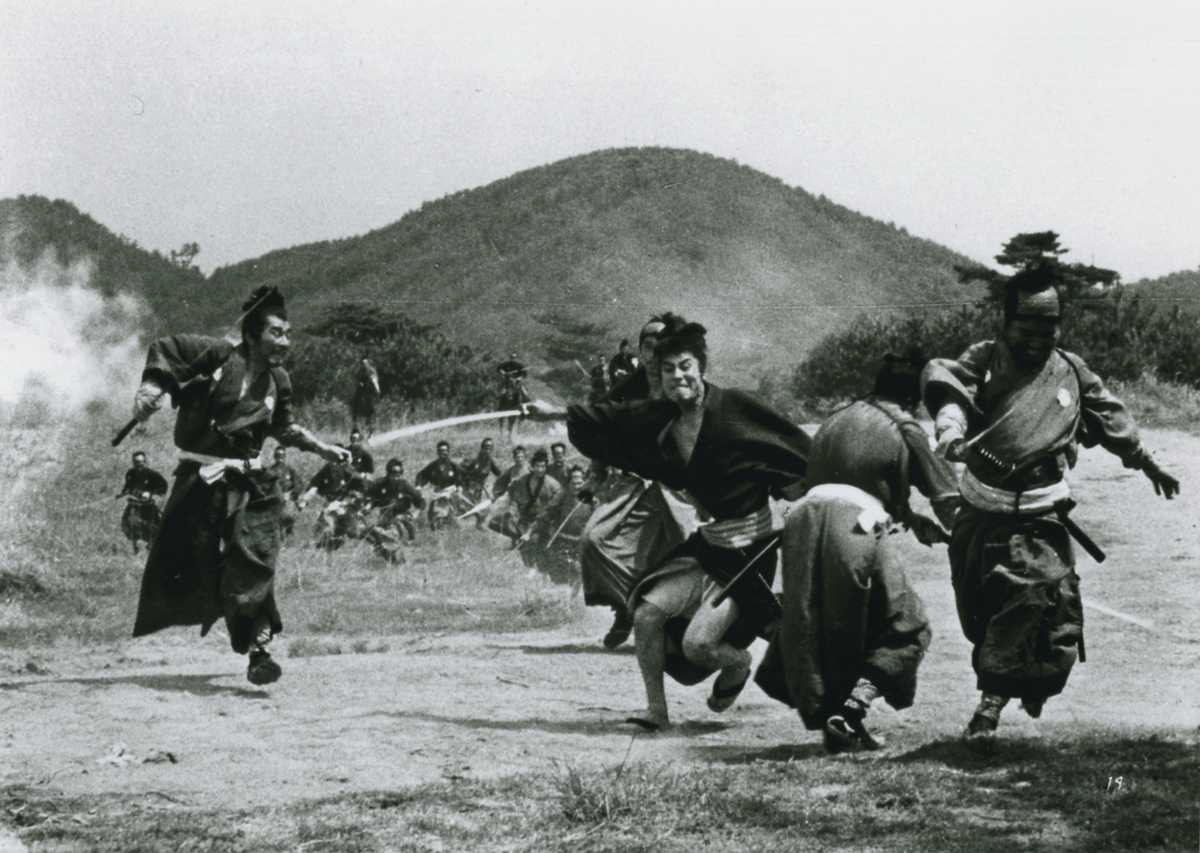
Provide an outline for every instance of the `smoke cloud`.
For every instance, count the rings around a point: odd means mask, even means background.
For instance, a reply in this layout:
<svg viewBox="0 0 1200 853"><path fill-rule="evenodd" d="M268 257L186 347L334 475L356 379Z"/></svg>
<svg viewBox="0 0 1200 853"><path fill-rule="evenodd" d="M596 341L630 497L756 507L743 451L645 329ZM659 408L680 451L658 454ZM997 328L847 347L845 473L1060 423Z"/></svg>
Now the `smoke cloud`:
<svg viewBox="0 0 1200 853"><path fill-rule="evenodd" d="M139 336L149 313L141 298L123 294L107 296L90 287L93 265L85 259L65 266L45 257L31 268L23 268L10 260L0 270L0 421L17 426L33 427L57 421L98 401L109 403L131 401L144 358Z"/></svg>

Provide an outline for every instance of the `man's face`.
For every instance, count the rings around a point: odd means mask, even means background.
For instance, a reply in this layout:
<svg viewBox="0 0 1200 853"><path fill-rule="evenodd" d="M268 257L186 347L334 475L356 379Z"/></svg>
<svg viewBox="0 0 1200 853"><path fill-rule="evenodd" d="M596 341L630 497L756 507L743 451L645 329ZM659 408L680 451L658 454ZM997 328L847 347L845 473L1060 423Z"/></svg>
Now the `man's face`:
<svg viewBox="0 0 1200 853"><path fill-rule="evenodd" d="M362 443L362 437L360 433L356 432L352 432L350 435L349 440L350 447L356 449L361 447Z"/></svg>
<svg viewBox="0 0 1200 853"><path fill-rule="evenodd" d="M146 457L140 454L132 457L132 464L135 469L140 469L144 468L146 464Z"/></svg>
<svg viewBox="0 0 1200 853"><path fill-rule="evenodd" d="M388 480L394 484L399 483L403 476L403 466L392 466L388 468L387 473Z"/></svg>
<svg viewBox="0 0 1200 853"><path fill-rule="evenodd" d="M274 458L275 462L280 463L284 463L286 460L286 451L283 447L278 447L274 452Z"/></svg>
<svg viewBox="0 0 1200 853"><path fill-rule="evenodd" d="M570 480L570 484L572 489L577 492L583 488L584 484L584 475L578 471L572 473Z"/></svg>
<svg viewBox="0 0 1200 853"><path fill-rule="evenodd" d="M552 447L551 451L554 463L561 463L565 457L565 448L557 445Z"/></svg>
<svg viewBox="0 0 1200 853"><path fill-rule="evenodd" d="M1046 362L1057 344L1060 336L1061 322L1058 318L1035 316L1015 316L1006 323L1003 330L1003 338L1018 365L1022 367L1038 367Z"/></svg>
<svg viewBox="0 0 1200 853"><path fill-rule="evenodd" d="M287 321L273 315L268 315L260 337L250 340L251 351L258 351L271 367L281 367L286 358L289 346L290 325Z"/></svg>
<svg viewBox="0 0 1200 853"><path fill-rule="evenodd" d="M485 456L491 456L493 449L493 442L489 439L485 439L481 444L481 450Z"/></svg>
<svg viewBox="0 0 1200 853"><path fill-rule="evenodd" d="M703 394L703 373L698 359L687 351L663 357L660 366L660 373L666 397L686 409L696 406Z"/></svg>
<svg viewBox="0 0 1200 853"><path fill-rule="evenodd" d="M450 453L448 445L439 445L437 448L437 458L440 460L445 461L449 459Z"/></svg>
<svg viewBox="0 0 1200 853"><path fill-rule="evenodd" d="M513 458L515 463L519 465L523 464L526 458L525 451L521 450L515 450L513 453Z"/></svg>
<svg viewBox="0 0 1200 853"><path fill-rule="evenodd" d="M548 467L546 460L541 459L531 464L531 471L534 476L539 478L545 476Z"/></svg>

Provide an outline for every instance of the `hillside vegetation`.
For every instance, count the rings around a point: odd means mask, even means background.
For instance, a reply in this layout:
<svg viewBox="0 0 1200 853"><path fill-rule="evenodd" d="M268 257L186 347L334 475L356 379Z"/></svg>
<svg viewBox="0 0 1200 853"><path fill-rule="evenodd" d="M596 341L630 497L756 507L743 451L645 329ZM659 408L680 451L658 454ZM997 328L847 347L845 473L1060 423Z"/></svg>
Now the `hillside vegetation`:
<svg viewBox="0 0 1200 853"><path fill-rule="evenodd" d="M192 300L202 293L206 279L198 269L184 262L174 263L159 252L142 249L136 242L113 232L66 200L51 200L38 196L21 196L14 199L0 199L0 265L15 264L24 271L45 270L62 271L81 263L89 265L89 285L107 297L122 293L137 295L145 299L154 314L151 322L156 329L172 328L171 323L179 322L191 330L199 330L194 321L188 322L181 297Z"/></svg>
<svg viewBox="0 0 1200 853"><path fill-rule="evenodd" d="M573 366L561 357L563 332L579 343L578 359L613 350L618 339L633 335L651 312L677 310L710 325L720 380L745 382L795 363L825 331L845 325L863 308L911 306L963 298L952 267L966 258L735 162L685 150L645 148L600 151L525 171L488 185L428 202L392 224L362 236L283 249L216 271L207 279L110 233L67 203L30 198L4 203L36 224L24 228L19 255L25 261L49 244L61 253L85 249L99 257L104 286L143 293L153 307L159 328L201 331L224 330L246 294L261 284L276 284L289 296L298 328L318 321L327 307L346 302L369 303L403 313L421 323L440 323L448 337L497 354L515 351L542 370Z"/></svg>
<svg viewBox="0 0 1200 853"><path fill-rule="evenodd" d="M552 366L544 345L558 328L586 321L596 326L593 349L609 350L617 338L634 334L650 313L673 308L706 323L712 328L717 362L741 379L792 361L829 328L840 326L865 306L910 306L962 297L951 267L965 258L734 162L689 151L666 149L620 149L574 157L428 203L393 224L360 237L287 249L214 272L208 285L210 322L226 315L242 294L262 283L278 285L308 311L332 300L385 303L425 322L441 322L494 351L518 350L529 361Z"/></svg>
<svg viewBox="0 0 1200 853"><path fill-rule="evenodd" d="M861 317L898 322L936 310L954 312L984 296L983 283L960 284L954 267L971 261L891 224L876 221L736 162L686 150L630 147L589 153L515 174L494 183L427 202L385 227L361 236L286 248L203 275L114 234L64 201L28 197L0 202L0 261L15 259L26 265L50 250L62 261L88 256L95 262L95 284L105 292L130 291L144 296L154 312L152 331L226 331L246 294L261 284L278 285L289 298L296 329L319 327L338 304L370 306L437 328L451 346L468 345L485 362L515 351L561 394L583 394L584 381L574 360L587 364L598 352L611 353L621 337L632 337L651 312L677 310L710 326L714 379L729 384L782 383L823 338L846 330ZM1200 272L1186 272L1127 287L1151 303L1195 307Z"/></svg>

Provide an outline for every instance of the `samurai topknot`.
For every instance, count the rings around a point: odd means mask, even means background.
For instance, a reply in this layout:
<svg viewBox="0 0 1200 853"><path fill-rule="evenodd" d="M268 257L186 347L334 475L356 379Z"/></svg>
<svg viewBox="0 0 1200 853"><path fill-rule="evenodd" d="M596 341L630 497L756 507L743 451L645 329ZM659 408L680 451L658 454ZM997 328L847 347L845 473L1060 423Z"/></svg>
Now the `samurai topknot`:
<svg viewBox="0 0 1200 853"><path fill-rule="evenodd" d="M266 317L275 316L283 320L287 319L284 297L277 288L264 285L255 290L242 306L243 314L241 329L243 340L260 337L266 325Z"/></svg>
<svg viewBox="0 0 1200 853"><path fill-rule="evenodd" d="M907 407L915 405L921 399L920 380L922 372L928 361L919 347L911 347L903 357L889 352L883 356L884 364L877 373L874 382L873 393L880 397L896 401Z"/></svg>
<svg viewBox="0 0 1200 853"><path fill-rule="evenodd" d="M661 316L665 327L659 334L653 355L658 359L686 352L694 356L700 364L701 371L706 370L707 358L706 328L699 323L687 321L679 315L669 312Z"/></svg>

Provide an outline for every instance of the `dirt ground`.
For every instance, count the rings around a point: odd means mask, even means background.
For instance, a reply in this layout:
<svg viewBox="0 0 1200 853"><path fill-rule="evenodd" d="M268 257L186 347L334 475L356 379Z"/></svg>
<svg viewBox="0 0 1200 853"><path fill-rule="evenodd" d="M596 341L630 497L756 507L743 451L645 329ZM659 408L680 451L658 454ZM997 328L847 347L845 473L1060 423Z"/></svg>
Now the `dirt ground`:
<svg viewBox="0 0 1200 853"><path fill-rule="evenodd" d="M600 646L609 611L591 610L563 629L525 634L471 634L388 637L388 652L282 659L284 678L265 690L244 680L244 659L231 654L218 632L203 640L181 628L113 647L0 650L0 784L44 785L68 794L139 793L201 807L282 804L357 790L394 789L432 781L549 771L559 764L606 768L623 762L738 763L762 759L815 759L823 754L819 735L804 730L795 714L750 686L732 710L717 716L704 707L708 687L667 686L676 729L656 735L637 734L622 718L642 707L643 695L631 646L609 653ZM1196 527L1200 505L1200 439L1179 433L1153 432L1146 439L1163 464L1183 480L1183 496L1168 504L1155 496L1149 482L1100 450L1087 452L1072 479L1080 508L1074 517L1110 554L1102 566L1080 555L1087 620L1087 663L1078 666L1064 694L1050 701L1038 722L1011 708L1002 722L1001 736L1050 739L1107 730L1194 739L1200 722L1200 549ZM930 614L935 632L914 707L899 713L885 707L873 711L868 723L888 740L887 756L958 735L975 702L968 647L957 625L944 546L928 552L906 537L898 545ZM31 650L42 663L30 671Z"/></svg>

